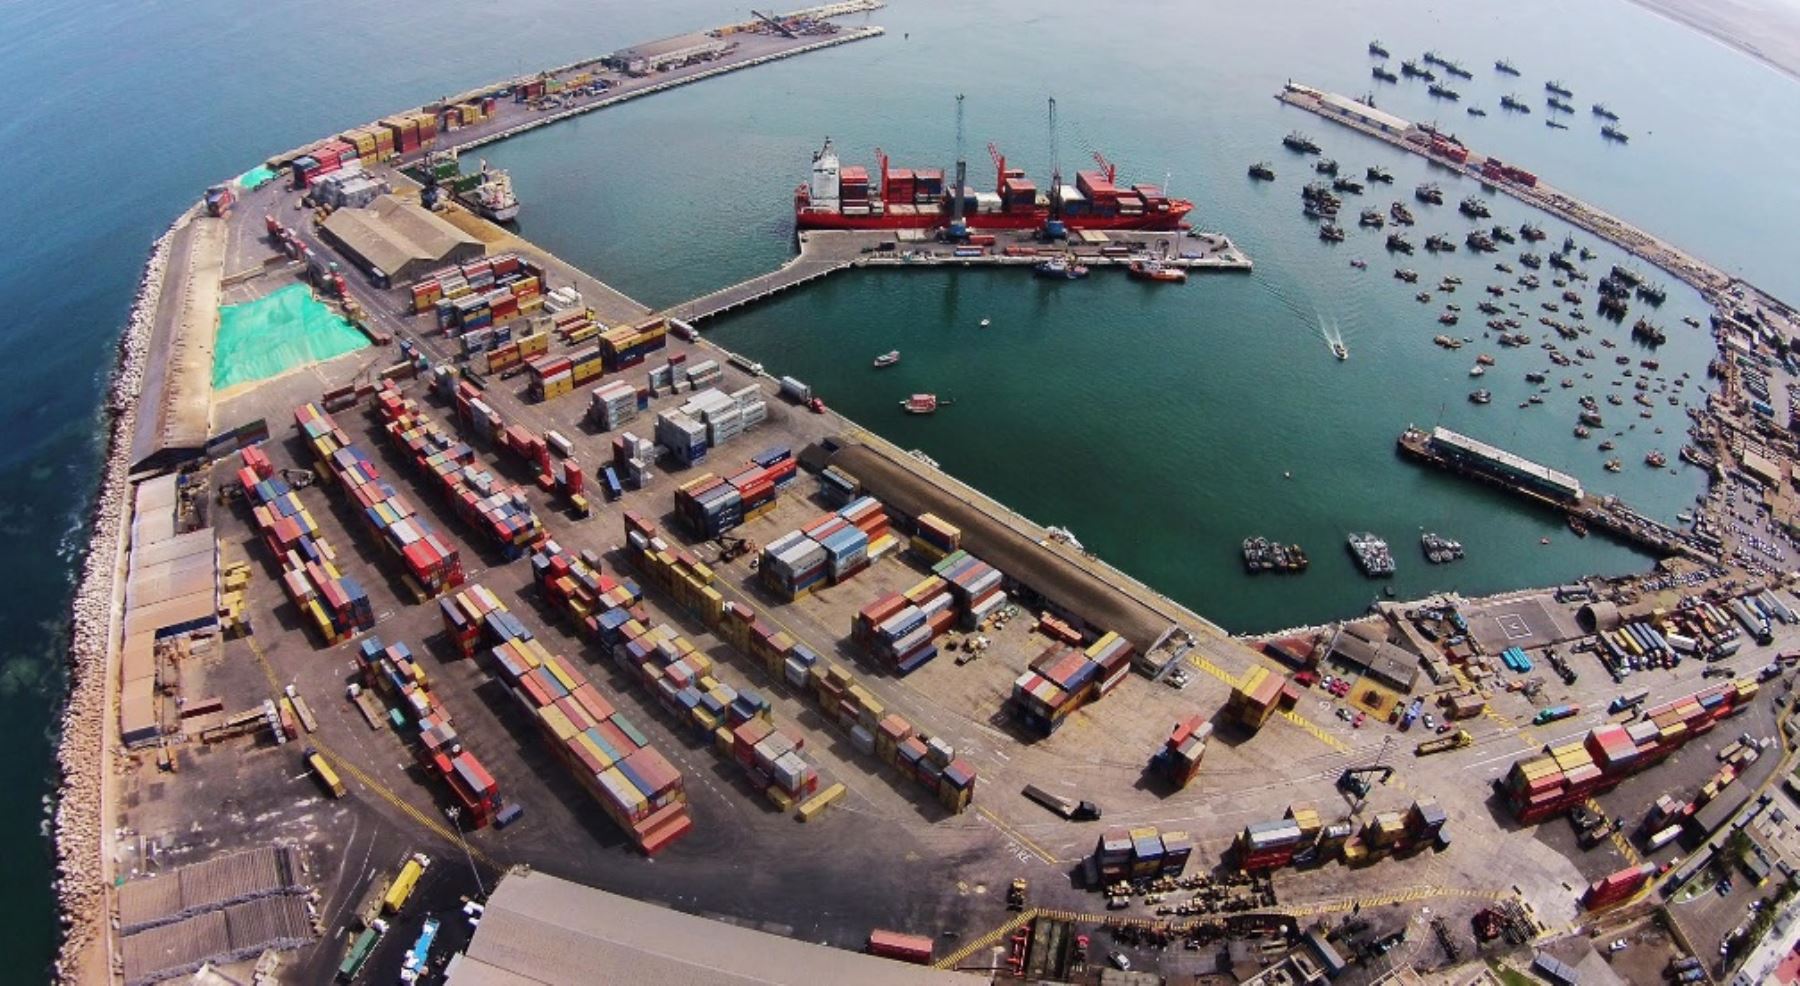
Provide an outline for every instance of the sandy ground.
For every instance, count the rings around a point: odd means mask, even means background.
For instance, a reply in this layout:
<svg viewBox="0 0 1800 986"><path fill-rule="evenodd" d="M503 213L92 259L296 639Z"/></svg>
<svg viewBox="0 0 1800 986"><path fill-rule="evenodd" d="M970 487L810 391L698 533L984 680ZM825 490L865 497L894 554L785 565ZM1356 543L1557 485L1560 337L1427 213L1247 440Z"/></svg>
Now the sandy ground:
<svg viewBox="0 0 1800 986"><path fill-rule="evenodd" d="M1630 0L1641 6L1701 32L1745 53L1795 79L1800 79L1800 4L1792 0Z"/></svg>

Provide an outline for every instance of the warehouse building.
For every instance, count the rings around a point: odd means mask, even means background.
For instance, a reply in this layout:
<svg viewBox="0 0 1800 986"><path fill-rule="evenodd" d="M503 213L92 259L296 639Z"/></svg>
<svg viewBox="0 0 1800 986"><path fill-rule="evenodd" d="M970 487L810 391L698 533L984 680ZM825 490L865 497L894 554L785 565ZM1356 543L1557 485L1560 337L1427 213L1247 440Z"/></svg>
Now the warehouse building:
<svg viewBox="0 0 1800 986"><path fill-rule="evenodd" d="M408 283L439 267L467 262L480 258L486 252L483 243L414 202L383 194L367 208L341 208L331 214L321 227L324 239L384 286Z"/></svg>
<svg viewBox="0 0 1800 986"><path fill-rule="evenodd" d="M135 490L123 613L119 703L121 741L130 747L153 742L162 734L162 718L157 705L159 649L184 649L191 638L211 636L219 630L219 562L217 540L211 527L180 533L181 493L178 475L170 474L139 484Z"/></svg>
<svg viewBox="0 0 1800 986"><path fill-rule="evenodd" d="M1418 656L1395 644L1365 636L1361 631L1365 628L1353 626L1338 634L1333 644L1329 659L1353 667L1365 675L1402 692L1411 692L1420 671Z"/></svg>
<svg viewBox="0 0 1800 986"><path fill-rule="evenodd" d="M983 982L980 978L827 947L681 913L533 871L514 871L504 876L487 903L479 925L465 953L452 958L445 977L449 986L514 986L521 984L681 984L687 986L810 986L820 983L854 983L860 986L951 986Z"/></svg>
<svg viewBox="0 0 1800 986"><path fill-rule="evenodd" d="M634 46L616 51L603 60L607 66L634 76L641 76L691 62L711 60L731 50L733 43L704 33L691 33Z"/></svg>

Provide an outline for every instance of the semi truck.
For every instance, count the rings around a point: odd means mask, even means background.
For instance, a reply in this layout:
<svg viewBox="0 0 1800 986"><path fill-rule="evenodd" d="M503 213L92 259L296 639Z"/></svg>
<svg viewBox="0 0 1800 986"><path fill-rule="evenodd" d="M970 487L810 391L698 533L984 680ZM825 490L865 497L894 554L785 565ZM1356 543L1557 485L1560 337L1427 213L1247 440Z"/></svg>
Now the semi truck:
<svg viewBox="0 0 1800 986"><path fill-rule="evenodd" d="M1424 756L1462 748L1472 745L1473 737L1466 729L1458 729L1449 734L1419 743L1415 749L1415 755Z"/></svg>
<svg viewBox="0 0 1800 986"><path fill-rule="evenodd" d="M1098 820L1102 814L1101 809L1093 802L1085 800L1078 801L1060 796L1047 791L1035 785L1026 785L1022 792L1026 797L1055 813L1066 820L1075 821L1087 821Z"/></svg>

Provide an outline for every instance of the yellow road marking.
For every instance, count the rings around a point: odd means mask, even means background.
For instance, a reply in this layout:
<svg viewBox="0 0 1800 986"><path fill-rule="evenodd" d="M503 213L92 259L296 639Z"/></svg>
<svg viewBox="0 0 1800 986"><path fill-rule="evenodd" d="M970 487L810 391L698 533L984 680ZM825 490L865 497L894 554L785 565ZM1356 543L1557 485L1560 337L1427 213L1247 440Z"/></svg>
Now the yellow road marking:
<svg viewBox="0 0 1800 986"><path fill-rule="evenodd" d="M1642 863L1642 859L1621 830L1616 829L1609 833L1611 839L1615 846L1630 865L1637 866ZM1605 811L1595 798L1591 797L1585 802L1589 810L1604 817Z"/></svg>
<svg viewBox="0 0 1800 986"><path fill-rule="evenodd" d="M941 970L953 969L978 951L991 947L1003 938L1035 918L1040 912L1034 908L1027 908L1013 916L1007 921L991 931L965 944L944 958L934 963L934 967Z"/></svg>
<svg viewBox="0 0 1800 986"><path fill-rule="evenodd" d="M1437 898L1450 897L1498 901L1510 895L1506 892L1433 886L1416 886L1377 895L1344 898L1300 904L1278 905L1273 910L1297 917L1350 911L1358 907L1372 907Z"/></svg>
<svg viewBox="0 0 1800 986"><path fill-rule="evenodd" d="M1309 721L1293 710L1278 710L1278 715L1313 736L1340 753L1347 753L1351 748L1346 744L1317 725Z"/></svg>
<svg viewBox="0 0 1800 986"><path fill-rule="evenodd" d="M1190 664L1234 688L1238 687L1241 679L1216 665L1202 655L1196 650L1190 650L1187 655L1187 659Z"/></svg>
<svg viewBox="0 0 1800 986"><path fill-rule="evenodd" d="M337 770L348 775L366 788L394 806L447 843L464 845L470 855L495 871L499 871L501 866L479 848L471 844L436 818L419 808L364 772L330 747L315 735L310 744ZM271 664L252 633L244 637L263 670L272 691L281 694L282 690Z"/></svg>
<svg viewBox="0 0 1800 986"><path fill-rule="evenodd" d="M1058 862L1057 858L1048 852L1028 837L1019 832L1008 823L983 806L977 805L975 811L996 826L1001 832L1017 842L1021 846L1047 864L1054 865Z"/></svg>

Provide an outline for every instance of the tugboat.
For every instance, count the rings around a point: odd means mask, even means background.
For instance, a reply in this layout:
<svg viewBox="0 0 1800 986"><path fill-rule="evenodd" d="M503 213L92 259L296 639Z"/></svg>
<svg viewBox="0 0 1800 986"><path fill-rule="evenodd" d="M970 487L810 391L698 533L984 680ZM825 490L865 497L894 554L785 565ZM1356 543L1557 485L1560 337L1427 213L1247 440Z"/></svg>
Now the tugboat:
<svg viewBox="0 0 1800 986"><path fill-rule="evenodd" d="M1089 268L1066 257L1058 257L1046 260L1034 265L1034 272L1038 277L1056 280L1073 280L1088 277Z"/></svg>
<svg viewBox="0 0 1800 986"><path fill-rule="evenodd" d="M1267 161L1253 163L1248 170L1249 178L1265 181L1273 181L1276 177L1275 171Z"/></svg>
<svg viewBox="0 0 1800 986"><path fill-rule="evenodd" d="M1429 82L1437 80L1435 74L1428 69L1421 68L1414 61L1408 60L1402 62L1401 73L1408 77L1420 78Z"/></svg>
<svg viewBox="0 0 1800 986"><path fill-rule="evenodd" d="M1441 205L1444 200L1441 188L1434 183L1427 182L1419 185L1415 188L1415 199L1428 204Z"/></svg>
<svg viewBox="0 0 1800 986"><path fill-rule="evenodd" d="M1135 279L1169 283L1181 283L1187 280L1187 270L1177 267L1168 267L1155 260L1148 261L1132 261L1128 266L1128 275Z"/></svg>
<svg viewBox="0 0 1800 986"><path fill-rule="evenodd" d="M1425 245L1429 252L1453 252L1457 249L1455 243L1443 234L1434 234L1427 238Z"/></svg>
<svg viewBox="0 0 1800 986"><path fill-rule="evenodd" d="M1492 397L1491 392L1485 389L1479 389L1472 392L1468 395L1468 400L1472 403L1480 405L1490 404Z"/></svg>
<svg viewBox="0 0 1800 986"><path fill-rule="evenodd" d="M1412 226L1415 222L1414 216L1403 203L1396 201L1390 205L1389 214L1392 221L1399 225Z"/></svg>
<svg viewBox="0 0 1800 986"><path fill-rule="evenodd" d="M1529 115L1531 112L1530 106L1513 94L1509 94L1502 97L1501 102L1501 108L1518 112Z"/></svg>
<svg viewBox="0 0 1800 986"><path fill-rule="evenodd" d="M914 394L904 401L899 402L902 409L908 414L923 415L933 414L941 406L947 406L952 402L945 400L941 401L936 394Z"/></svg>
<svg viewBox="0 0 1800 986"><path fill-rule="evenodd" d="M1472 195L1464 199L1459 205L1459 211L1471 218L1487 218L1491 216L1491 212L1488 206L1478 197Z"/></svg>
<svg viewBox="0 0 1800 986"><path fill-rule="evenodd" d="M1544 240L1547 234L1540 228L1528 222L1521 225L1518 233L1528 242L1536 242Z"/></svg>
<svg viewBox="0 0 1800 986"><path fill-rule="evenodd" d="M1554 79L1546 82L1544 87L1546 91L1557 96L1566 97L1572 97L1573 92Z"/></svg>
<svg viewBox="0 0 1800 986"><path fill-rule="evenodd" d="M1466 238L1467 245L1472 249L1478 252L1495 252L1498 248L1492 239L1483 231L1476 229L1469 232Z"/></svg>
<svg viewBox="0 0 1800 986"><path fill-rule="evenodd" d="M1367 576L1373 578L1393 576L1395 570L1395 563L1388 544L1383 540L1370 532L1351 533L1347 539L1347 547L1360 570Z"/></svg>
<svg viewBox="0 0 1800 986"><path fill-rule="evenodd" d="M1394 277L1406 283L1416 283L1419 277L1418 272L1405 268L1395 270Z"/></svg>
<svg viewBox="0 0 1800 986"><path fill-rule="evenodd" d="M1464 556L1464 548L1459 542L1442 537L1434 532L1426 532L1421 535L1421 548L1427 560L1434 564L1445 564L1460 559Z"/></svg>
<svg viewBox="0 0 1800 986"><path fill-rule="evenodd" d="M874 359L873 364L874 368L884 368L897 364L900 360L900 353L897 349L879 356Z"/></svg>
<svg viewBox="0 0 1800 986"><path fill-rule="evenodd" d="M1601 132L1603 138L1620 143L1627 143L1630 137L1621 129L1616 125L1610 123L1602 127Z"/></svg>
<svg viewBox="0 0 1800 986"><path fill-rule="evenodd" d="M1399 76L1391 71L1380 65L1372 66L1371 73L1374 78L1380 81L1392 83L1397 83L1399 80Z"/></svg>
<svg viewBox="0 0 1800 986"><path fill-rule="evenodd" d="M1321 225L1318 236L1322 240L1328 242L1343 242L1346 237L1345 231L1333 222L1327 221Z"/></svg>
<svg viewBox="0 0 1800 986"><path fill-rule="evenodd" d="M1378 39L1369 42L1368 47L1369 54L1384 58L1391 56L1389 52Z"/></svg>
<svg viewBox="0 0 1800 986"><path fill-rule="evenodd" d="M1578 537L1585 538L1588 534L1588 528L1586 522L1578 515L1571 514L1568 518L1568 525L1571 531Z"/></svg>
<svg viewBox="0 0 1800 986"><path fill-rule="evenodd" d="M1461 99L1460 94L1446 85L1434 82L1428 88L1428 93L1433 97L1456 101Z"/></svg>
<svg viewBox="0 0 1800 986"><path fill-rule="evenodd" d="M1368 181L1380 183L1392 184L1394 180L1392 174L1386 169L1379 166L1369 166L1366 170L1366 177Z"/></svg>
<svg viewBox="0 0 1800 986"><path fill-rule="evenodd" d="M1593 115L1611 121L1615 122L1619 120L1618 114L1611 110L1601 103L1594 103L1591 108Z"/></svg>
<svg viewBox="0 0 1800 986"><path fill-rule="evenodd" d="M1666 332L1660 327L1640 317L1634 324L1631 330L1632 338L1653 347L1664 344L1667 340Z"/></svg>
<svg viewBox="0 0 1800 986"><path fill-rule="evenodd" d="M1517 77L1521 75L1520 71L1508 60L1503 58L1498 60L1494 63L1495 70L1500 73Z"/></svg>
<svg viewBox="0 0 1800 986"><path fill-rule="evenodd" d="M1359 225L1366 227L1381 228L1385 225L1385 218L1379 209L1372 207L1362 209L1359 220Z"/></svg>
<svg viewBox="0 0 1800 986"><path fill-rule="evenodd" d="M1320 153L1322 148L1309 137L1297 130L1292 132L1283 139L1284 146L1297 152L1313 154Z"/></svg>
<svg viewBox="0 0 1800 986"><path fill-rule="evenodd" d="M1335 190L1344 192L1348 194L1362 194L1365 189L1364 185L1351 177L1344 176L1335 178L1332 186Z"/></svg>
<svg viewBox="0 0 1800 986"><path fill-rule="evenodd" d="M1516 243L1516 239L1514 233L1509 229L1502 225L1494 225L1490 231L1491 238L1498 242L1502 242L1510 244Z"/></svg>
<svg viewBox="0 0 1800 986"><path fill-rule="evenodd" d="M1314 164L1315 172L1322 174L1335 176L1338 171L1338 164L1334 159L1326 158L1322 158Z"/></svg>

